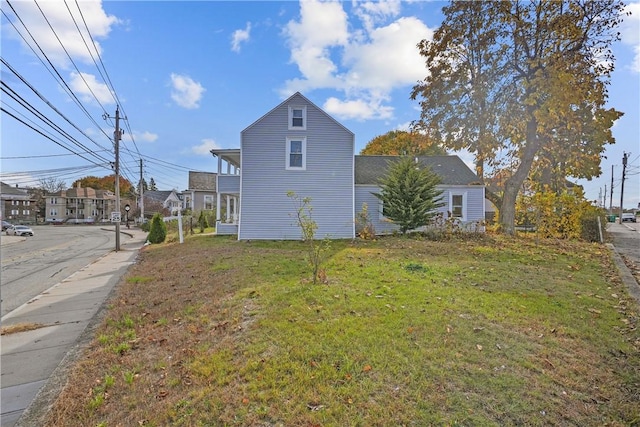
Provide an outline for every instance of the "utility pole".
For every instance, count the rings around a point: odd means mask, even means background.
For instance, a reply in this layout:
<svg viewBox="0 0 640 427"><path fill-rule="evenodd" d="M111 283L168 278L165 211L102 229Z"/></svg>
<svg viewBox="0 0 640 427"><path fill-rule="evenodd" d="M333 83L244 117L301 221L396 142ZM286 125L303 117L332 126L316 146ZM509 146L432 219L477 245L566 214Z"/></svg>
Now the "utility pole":
<svg viewBox="0 0 640 427"><path fill-rule="evenodd" d="M612 165L611 179L610 198L610 202L609 213L613 215L612 205L613 199L614 178L614 165Z"/></svg>
<svg viewBox="0 0 640 427"><path fill-rule="evenodd" d="M623 205L624 187L626 169L628 156L628 153L624 152L623 155L623 161L622 178L621 185L620 206L620 210L619 223L622 224Z"/></svg>
<svg viewBox="0 0 640 427"><path fill-rule="evenodd" d="M114 165L115 179L115 212L112 213L112 222L115 222L115 250L116 252L120 250L120 223L121 219L120 198L120 184L119 161L119 143L122 133L119 124L120 117L119 112L119 106L117 106L115 116L114 146L115 152L115 161ZM105 120L110 117L106 113L102 116Z"/></svg>
<svg viewBox="0 0 640 427"><path fill-rule="evenodd" d="M140 206L139 204L140 210L140 224L144 223L144 196L143 175L143 162L141 158L140 160Z"/></svg>
<svg viewBox="0 0 640 427"><path fill-rule="evenodd" d="M120 186L119 163L119 142L121 138L121 132L119 126L119 108L117 105L115 116L115 130L114 134L115 150L115 174L116 180L115 184L116 204L116 212L121 213L120 204ZM117 222L116 220L116 229L115 250L118 251L120 250L120 219L119 217Z"/></svg>

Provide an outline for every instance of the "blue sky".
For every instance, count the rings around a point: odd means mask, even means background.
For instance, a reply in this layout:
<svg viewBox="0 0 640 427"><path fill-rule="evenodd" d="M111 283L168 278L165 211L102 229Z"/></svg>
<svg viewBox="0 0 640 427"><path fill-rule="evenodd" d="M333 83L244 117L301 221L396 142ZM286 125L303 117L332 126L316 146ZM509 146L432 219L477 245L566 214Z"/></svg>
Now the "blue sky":
<svg viewBox="0 0 640 427"><path fill-rule="evenodd" d="M136 184L139 178L139 158L143 159L145 180L154 179L160 189L187 189L187 170L213 171L212 148L238 148L241 131L297 90L356 134L356 154L373 138L394 129L404 129L419 116L418 103L408 99L412 86L426 75L426 67L415 46L420 39L430 38L442 19L441 9L446 3L437 1L388 2L249 1L46 1L2 0L2 86L17 99L2 92L1 179L5 182L36 186L42 177L54 177L68 182L87 175L104 176L111 173L113 120L117 103L126 119L120 123L124 131L121 154L122 174ZM623 152L630 153L624 192L625 208L638 207L640 196L640 2L630 2L627 6L632 12L621 28L622 40L615 45L616 67L609 90L611 106L626 113L613 128L616 144L608 146L602 164L603 175L591 181L580 180L589 199L597 200L606 189L608 207L613 165L614 205L619 205ZM25 101L66 133L62 136L24 107Z"/></svg>

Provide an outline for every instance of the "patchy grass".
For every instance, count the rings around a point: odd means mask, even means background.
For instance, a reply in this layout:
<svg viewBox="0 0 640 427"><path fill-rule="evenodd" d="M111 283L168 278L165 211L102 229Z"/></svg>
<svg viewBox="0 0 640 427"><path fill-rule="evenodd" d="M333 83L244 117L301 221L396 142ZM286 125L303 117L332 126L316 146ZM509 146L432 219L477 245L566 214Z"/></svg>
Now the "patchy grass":
<svg viewBox="0 0 640 427"><path fill-rule="evenodd" d="M638 309L621 284L605 247L591 244L478 236L441 242L391 237L373 241L334 241L324 265L329 284L312 285L302 242L239 242L221 237L197 237L183 243L146 247L120 286L94 341L74 368L45 425L57 426L120 425L166 426L223 425L227 426L434 425L631 425L640 422L640 333L637 328Z"/></svg>

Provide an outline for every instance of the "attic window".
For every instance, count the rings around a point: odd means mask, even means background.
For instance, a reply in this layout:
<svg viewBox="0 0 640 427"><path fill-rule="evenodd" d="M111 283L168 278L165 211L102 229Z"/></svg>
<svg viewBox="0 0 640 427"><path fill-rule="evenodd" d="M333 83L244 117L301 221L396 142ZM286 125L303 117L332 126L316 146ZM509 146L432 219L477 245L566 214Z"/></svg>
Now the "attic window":
<svg viewBox="0 0 640 427"><path fill-rule="evenodd" d="M288 120L290 130L306 130L306 107L292 106L289 109L289 122Z"/></svg>

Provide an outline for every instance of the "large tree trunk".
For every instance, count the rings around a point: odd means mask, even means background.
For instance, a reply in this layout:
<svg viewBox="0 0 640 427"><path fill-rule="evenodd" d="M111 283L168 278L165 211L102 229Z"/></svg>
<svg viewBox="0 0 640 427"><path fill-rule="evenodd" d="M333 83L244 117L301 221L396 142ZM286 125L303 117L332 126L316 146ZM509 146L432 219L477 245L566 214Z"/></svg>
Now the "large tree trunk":
<svg viewBox="0 0 640 427"><path fill-rule="evenodd" d="M528 176L535 158L540 146L540 142L537 135L537 120L533 116L532 109L529 107L529 118L526 128L526 142L520 163L516 171L510 178L506 180L502 202L499 214L499 219L502 230L506 233L511 235L515 234L515 205L519 190Z"/></svg>

